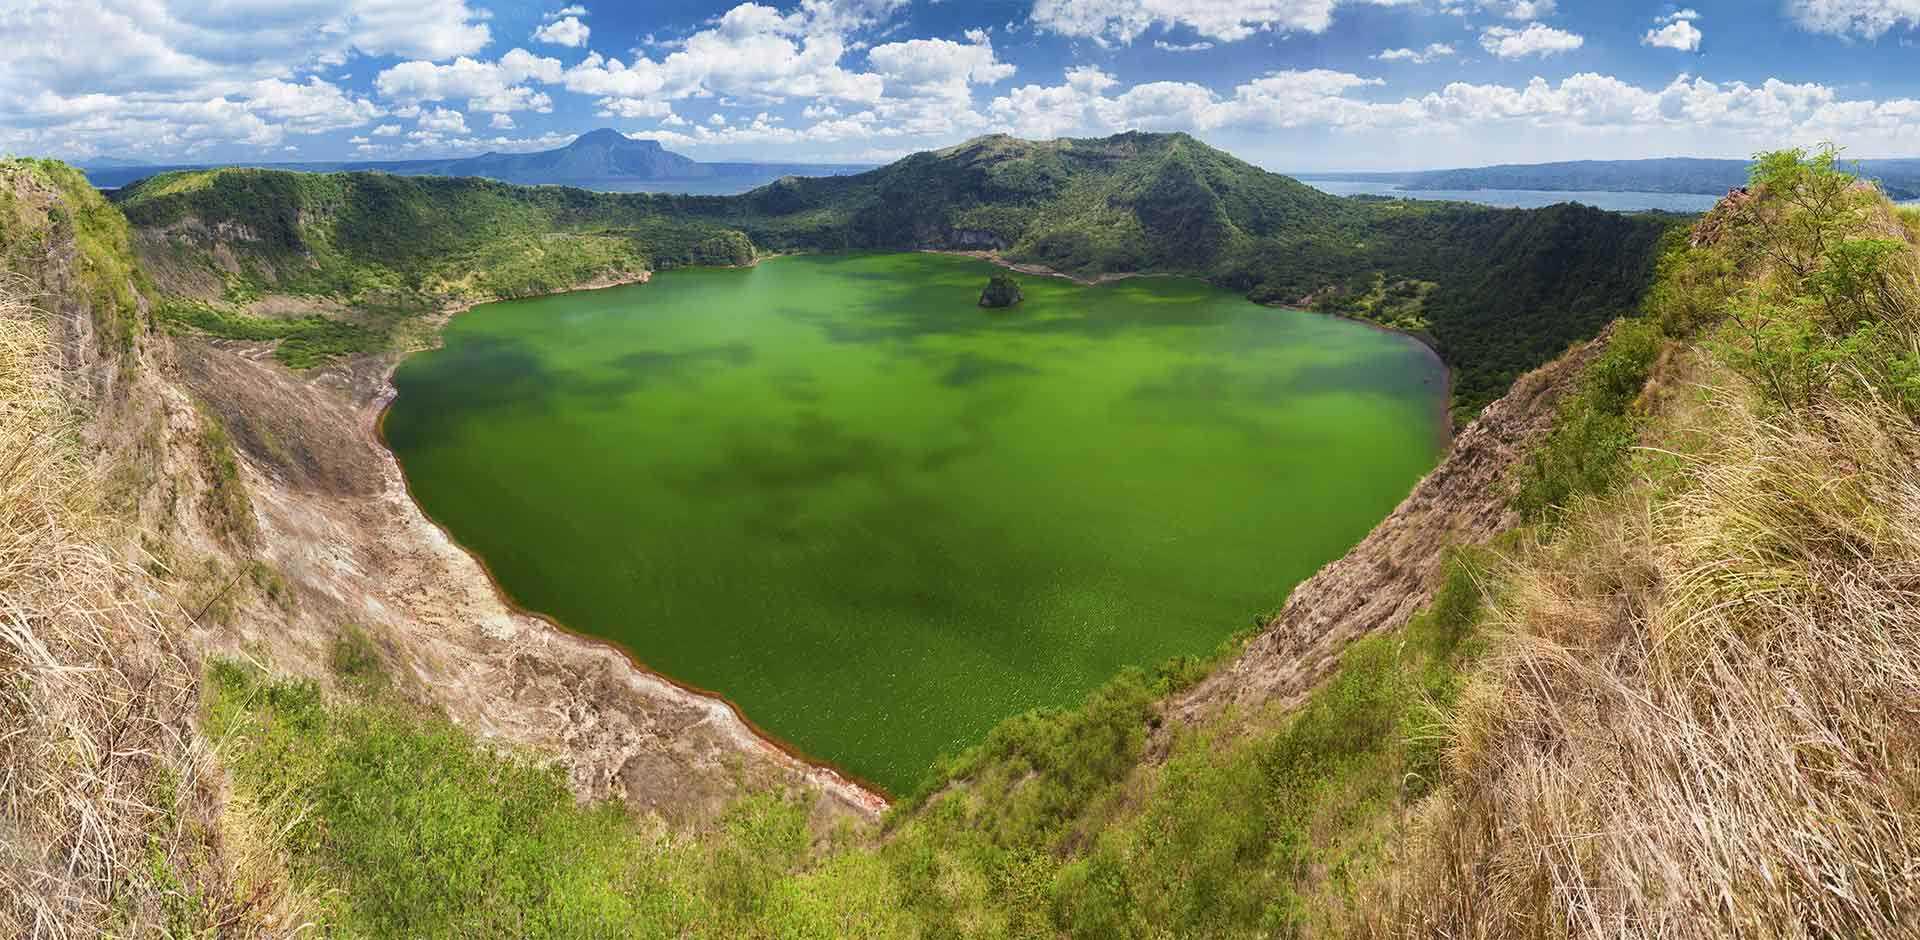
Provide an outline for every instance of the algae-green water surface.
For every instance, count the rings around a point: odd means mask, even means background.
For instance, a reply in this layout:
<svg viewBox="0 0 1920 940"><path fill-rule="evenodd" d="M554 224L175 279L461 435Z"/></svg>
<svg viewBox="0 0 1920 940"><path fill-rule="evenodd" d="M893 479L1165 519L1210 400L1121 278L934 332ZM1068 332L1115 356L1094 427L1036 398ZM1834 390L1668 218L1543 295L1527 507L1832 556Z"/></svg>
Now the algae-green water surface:
<svg viewBox="0 0 1920 940"><path fill-rule="evenodd" d="M425 510L483 558L516 602L619 645L662 674L728 696L756 723L806 752L899 793L912 789L937 755L976 743L995 722L1032 707L1074 704L1124 666L1207 652L1279 606L1292 586L1358 542L1436 461L1445 372L1415 341L1321 315L1261 307L1192 279L1137 279L1087 289L1047 278L1023 277L1026 302L1008 311L980 310L976 297L994 269L973 260L926 254L788 257L743 270L677 270L643 285L483 306L452 321L443 347L405 361L384 430Z"/></svg>

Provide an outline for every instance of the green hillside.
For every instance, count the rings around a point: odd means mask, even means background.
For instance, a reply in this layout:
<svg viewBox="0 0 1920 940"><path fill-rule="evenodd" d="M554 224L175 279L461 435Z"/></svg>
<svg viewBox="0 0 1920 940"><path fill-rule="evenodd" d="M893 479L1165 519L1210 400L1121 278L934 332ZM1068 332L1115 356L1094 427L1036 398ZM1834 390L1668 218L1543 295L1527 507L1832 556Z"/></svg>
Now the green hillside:
<svg viewBox="0 0 1920 940"><path fill-rule="evenodd" d="M350 303L424 308L449 301L518 296L679 264L743 264L758 253L794 251L975 249L1085 277L1129 272L1201 276L1266 303L1297 305L1367 319L1428 337L1457 373L1456 404L1469 414L1500 394L1511 380L1634 307L1649 279L1667 217L1618 215L1570 205L1531 211L1340 199L1246 163L1183 134L1130 133L1102 139L1029 142L999 135L912 157L856 176L787 179L737 197L594 193L550 187L522 188L480 180L222 170L165 174L116 195L133 225L152 234L147 252L175 290L205 303L240 304L267 291L337 297Z"/></svg>

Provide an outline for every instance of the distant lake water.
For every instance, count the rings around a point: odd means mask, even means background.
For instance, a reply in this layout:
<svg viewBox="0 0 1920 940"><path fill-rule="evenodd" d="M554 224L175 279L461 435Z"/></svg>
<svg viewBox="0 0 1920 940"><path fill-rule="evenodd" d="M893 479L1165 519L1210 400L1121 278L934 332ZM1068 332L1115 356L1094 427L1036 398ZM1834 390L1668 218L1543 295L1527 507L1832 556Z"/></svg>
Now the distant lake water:
<svg viewBox="0 0 1920 940"><path fill-rule="evenodd" d="M1643 192L1514 190L1407 190L1396 184L1370 181L1336 180L1302 180L1309 185L1335 196L1378 195L1424 200L1468 202L1503 208L1537 208L1568 202L1576 202L1606 210L1623 212L1657 210L1684 213L1699 213L1709 211L1721 197L1711 195Z"/></svg>
<svg viewBox="0 0 1920 940"><path fill-rule="evenodd" d="M1447 373L1417 341L1332 317L1260 306L1194 279L1139 278L1090 288L1042 277L1022 278L1026 301L1010 311L982 311L975 302L995 268L975 260L927 254L793 256L746 269L675 269L643 285L482 306L450 323L443 347L406 360L384 431L424 509L482 557L512 598L577 630L615 642L667 676L724 694L773 735L898 793L911 789L938 754L975 744L997 721L1034 707L1074 705L1123 668L1205 653L1282 604L1291 587L1349 549L1394 508L1437 459Z"/></svg>

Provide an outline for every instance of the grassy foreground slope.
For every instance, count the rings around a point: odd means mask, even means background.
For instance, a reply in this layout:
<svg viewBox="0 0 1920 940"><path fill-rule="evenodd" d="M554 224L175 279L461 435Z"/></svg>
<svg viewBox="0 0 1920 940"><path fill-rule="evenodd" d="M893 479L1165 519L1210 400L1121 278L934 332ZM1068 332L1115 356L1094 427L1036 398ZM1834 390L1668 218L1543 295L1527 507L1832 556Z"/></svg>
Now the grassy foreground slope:
<svg viewBox="0 0 1920 940"><path fill-rule="evenodd" d="M216 668L215 726L234 736L238 789L292 823L294 873L331 899L327 916L350 933L452 936L497 929L519 935L1051 937L1430 936L1902 936L1920 927L1920 738L1920 526L1920 258L1913 235L1882 197L1800 153L1763 159L1753 201L1724 207L1666 255L1646 316L1617 326L1522 474L1513 498L1526 523L1487 552L1460 555L1433 605L1404 629L1360 641L1302 708L1180 730L1150 751L1160 700L1207 668L1202 663L1122 676L1079 709L1014 718L895 811L883 831L805 845L797 805L751 800L716 831L673 837L570 802L534 768L479 752L443 724L385 708L376 675L347 701L233 667ZM579 856L575 836L620 851Z"/></svg>
<svg viewBox="0 0 1920 940"><path fill-rule="evenodd" d="M1635 307L1670 219L1624 216L1572 205L1533 210L1342 200L1233 158L1186 135L1129 133L1103 139L1036 142L991 136L854 176L784 180L737 197L607 194L552 188L523 189L479 180L227 170L164 174L116 194L163 281L195 299L173 318L190 328L245 338L240 305L269 292L329 297L360 307L415 309L458 301L518 296L684 264L737 264L771 251L975 249L1081 276L1142 272L1200 276L1264 302L1306 306L1363 318L1428 336L1456 371L1458 402L1469 414L1502 393L1511 380Z"/></svg>

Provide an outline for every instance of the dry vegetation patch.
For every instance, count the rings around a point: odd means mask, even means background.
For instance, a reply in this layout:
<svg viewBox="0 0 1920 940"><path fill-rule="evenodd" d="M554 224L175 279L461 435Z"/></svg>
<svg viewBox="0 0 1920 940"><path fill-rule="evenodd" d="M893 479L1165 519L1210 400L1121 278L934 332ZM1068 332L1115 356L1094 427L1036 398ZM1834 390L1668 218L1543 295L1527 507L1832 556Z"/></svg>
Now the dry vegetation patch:
<svg viewBox="0 0 1920 940"><path fill-rule="evenodd" d="M1447 785L1415 809L1401 861L1360 911L1366 934L1429 937L1887 937L1920 935L1920 433L1900 357L1917 346L1912 248L1903 241L1887 248L1884 203L1834 183L1834 215L1764 194L1754 216L1771 231L1734 230L1734 237L1766 237L1769 257L1689 259L1695 271L1719 264L1721 287L1682 297L1713 354L1699 384L1650 395L1662 408L1623 488L1573 504L1554 526L1509 553L1489 602L1490 650L1473 670L1448 727ZM1877 257L1850 274L1865 248Z"/></svg>
<svg viewBox="0 0 1920 940"><path fill-rule="evenodd" d="M108 931L130 934L178 932L247 913L220 893L210 819L209 759L190 722L199 704L197 675L179 650L144 573L121 548L128 542L97 508L95 481L77 452L74 425L41 316L24 301L19 281L0 282L0 934L12 937L92 937Z"/></svg>

